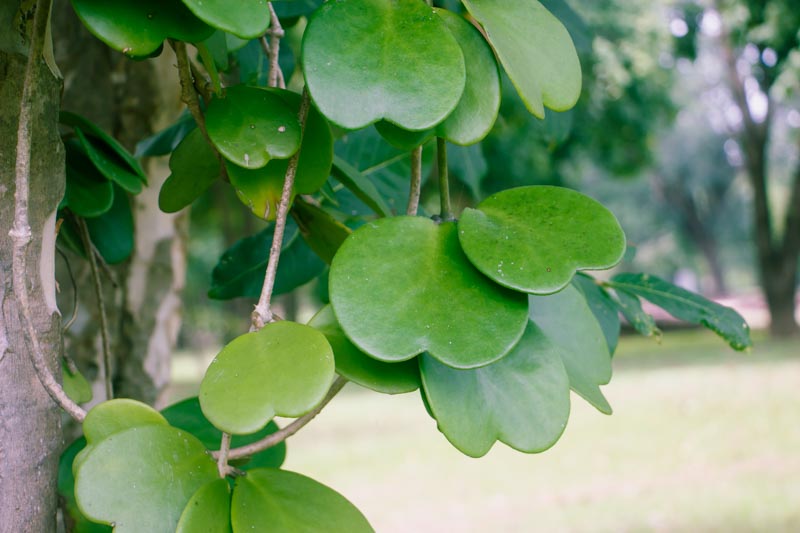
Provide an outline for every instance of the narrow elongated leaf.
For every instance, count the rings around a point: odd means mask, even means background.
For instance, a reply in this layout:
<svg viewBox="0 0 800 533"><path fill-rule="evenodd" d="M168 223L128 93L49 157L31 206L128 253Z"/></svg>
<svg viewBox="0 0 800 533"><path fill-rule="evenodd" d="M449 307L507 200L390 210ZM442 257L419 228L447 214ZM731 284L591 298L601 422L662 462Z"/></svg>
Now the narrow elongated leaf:
<svg viewBox="0 0 800 533"><path fill-rule="evenodd" d="M465 63L460 47L439 17L435 16L431 8L418 0L342 0L323 4L310 19L303 38L303 67L308 90L315 104L330 121L346 129L358 129L383 119L409 130L421 130L433 127L446 118L459 102L465 83Z"/></svg>
<svg viewBox="0 0 800 533"><path fill-rule="evenodd" d="M129 170L119 158L114 153L106 153L94 146L83 133L81 129L75 127L75 133L86 151L89 158L101 174L127 191L134 194L138 194L142 189L142 181L139 176Z"/></svg>
<svg viewBox="0 0 800 533"><path fill-rule="evenodd" d="M99 172L90 159L79 140L75 139L69 139L65 142L66 158L66 183L65 196L62 202L62 207L69 207L70 211L79 217L96 217L111 209L114 197L114 190L112 182Z"/></svg>
<svg viewBox="0 0 800 533"><path fill-rule="evenodd" d="M563 24L536 0L462 0L470 12L483 26L503 66L530 112L540 118L544 118L544 106L560 112L570 108L578 101L581 88L581 67L572 39Z"/></svg>
<svg viewBox="0 0 800 533"><path fill-rule="evenodd" d="M123 161L128 170L135 174L140 178L142 182L146 183L146 175L137 161L116 139L106 133L98 126L84 117L67 111L61 111L59 117L59 122L66 125L80 130L86 138L90 140L95 147L99 150L111 152Z"/></svg>
<svg viewBox="0 0 800 533"><path fill-rule="evenodd" d="M376 213L381 216L391 216L391 210L371 180L346 161L336 156L333 163L332 172L334 177Z"/></svg>
<svg viewBox="0 0 800 533"><path fill-rule="evenodd" d="M182 114L175 123L160 131L138 142L136 146L135 157L156 156L169 154L175 150L180 143L196 126L191 114L187 111Z"/></svg>
<svg viewBox="0 0 800 533"><path fill-rule="evenodd" d="M437 224L427 218L402 216L382 219L363 225L345 241L334 259L330 273L330 296L334 311L346 335L364 352L377 359L387 362L404 361L426 351L445 364L458 368L472 368L486 365L508 353L521 337L527 322L527 302L523 295L494 284L472 267L459 247L456 225L452 223Z"/></svg>
<svg viewBox="0 0 800 533"><path fill-rule="evenodd" d="M559 292L546 296L530 296L530 316L533 321L557 348L562 356L572 389L600 411L606 414L611 414L612 410L598 386L609 383L612 373L611 358L603 331L594 316L581 292L571 284Z"/></svg>
<svg viewBox="0 0 800 533"><path fill-rule="evenodd" d="M621 326L618 305L603 287L596 283L592 277L584 274L578 274L573 279L573 284L580 289L590 308L602 329L611 355L613 356L618 344Z"/></svg>
<svg viewBox="0 0 800 533"><path fill-rule="evenodd" d="M729 343L731 347L737 350L745 350L751 346L749 327L741 315L731 308L720 305L701 296L676 286L655 276L644 274L625 273L614 276L609 284L611 288L624 290L639 296L660 307L675 317L684 321L701 325L715 332Z"/></svg>
<svg viewBox="0 0 800 533"><path fill-rule="evenodd" d="M420 385L419 366L416 359L398 363L385 363L372 358L365 354L352 344L341 329L330 305L322 308L308 324L323 333L333 349L337 372L346 378L360 385L375 391L388 394L395 394L411 392L418 389Z"/></svg>
<svg viewBox="0 0 800 533"><path fill-rule="evenodd" d="M619 308L625 318L634 328L639 333L645 336L661 336L661 332L655 323L653 316L645 312L638 297L634 294L618 288L615 292Z"/></svg>
<svg viewBox="0 0 800 533"><path fill-rule="evenodd" d="M204 415L220 430L233 434L248 434L260 430L275 416L298 417L313 409L325 396L334 378L334 359L332 349L323 335L311 327L286 321L269 323L259 331L240 336L224 347L210 365L201 383L199 398Z"/></svg>
<svg viewBox="0 0 800 533"><path fill-rule="evenodd" d="M569 380L558 348L531 322L521 340L510 353L500 360L482 368L467 370L451 369L425 354L419 358L425 393L439 429L455 447L467 455L477 458L485 455L497 440L525 453L538 453L553 445L565 429L570 409Z"/></svg>
<svg viewBox="0 0 800 533"><path fill-rule="evenodd" d="M344 497L330 488L302 475L287 471L274 469L257 469L249 472L247 476L237 478L233 495L231 515L234 532L275 533L325 532L330 533L368 533L373 531L363 514Z"/></svg>

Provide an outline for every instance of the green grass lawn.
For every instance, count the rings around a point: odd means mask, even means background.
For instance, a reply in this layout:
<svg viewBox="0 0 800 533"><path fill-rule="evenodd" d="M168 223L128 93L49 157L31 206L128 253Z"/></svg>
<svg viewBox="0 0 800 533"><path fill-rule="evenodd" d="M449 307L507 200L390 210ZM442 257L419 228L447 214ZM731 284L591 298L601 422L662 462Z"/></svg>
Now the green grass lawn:
<svg viewBox="0 0 800 533"><path fill-rule="evenodd" d="M498 444L484 459L465 458L447 443L425 411L417 394L390 397L367 392L350 384L315 421L290 440L286 468L312 476L343 493L363 511L379 532L544 532L567 531L590 532L658 531L679 532L800 531L800 344L759 342L751 354L736 354L710 333L668 332L660 345L649 339L625 338L615 360L615 378L604 390L615 409L614 416L604 416L573 395L573 412L564 436L550 451L537 455L523 455Z"/></svg>

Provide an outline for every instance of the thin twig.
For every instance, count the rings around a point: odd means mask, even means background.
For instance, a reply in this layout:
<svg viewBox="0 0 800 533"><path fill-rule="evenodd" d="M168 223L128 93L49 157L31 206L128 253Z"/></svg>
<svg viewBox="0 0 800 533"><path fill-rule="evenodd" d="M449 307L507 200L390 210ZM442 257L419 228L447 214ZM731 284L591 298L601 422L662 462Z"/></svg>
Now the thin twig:
<svg viewBox="0 0 800 533"><path fill-rule="evenodd" d="M223 432L221 439L220 449L216 455L218 471L221 478L225 478L230 472L231 467L228 464L229 455L231 443L231 434Z"/></svg>
<svg viewBox="0 0 800 533"><path fill-rule="evenodd" d="M75 217L80 232L82 241L88 257L90 266L100 319L100 327L102 350L102 364L106 399L109 400L113 398L111 355L110 337L109 332L107 315L100 274L95 256L93 252L91 239L86 222L83 217Z"/></svg>
<svg viewBox="0 0 800 533"><path fill-rule="evenodd" d="M437 168L439 181L440 203L440 216L443 221L453 220L453 217L450 198L448 168L447 155L446 140L440 137L437 140Z"/></svg>
<svg viewBox="0 0 800 533"><path fill-rule="evenodd" d="M32 35L21 98L17 138L15 169L15 205L13 229L8 233L13 242L12 268L14 293L16 298L22 323L26 331L30 346L28 352L38 378L53 400L77 421L82 422L86 415L85 411L68 397L49 369L32 320L26 279L27 267L27 250L32 238L28 215L32 136L31 125L32 119L33 87L37 69L41 62L51 0L37 0L35 10Z"/></svg>
<svg viewBox="0 0 800 533"><path fill-rule="evenodd" d="M279 62L280 48L280 40L285 34L280 22L279 18L271 2L267 2L270 13L270 27L268 31L271 37L269 46L267 47L270 69L269 67L268 86L275 87L285 88L285 83Z"/></svg>
<svg viewBox="0 0 800 533"><path fill-rule="evenodd" d="M411 182L406 214L410 216L416 216L417 214L420 200L422 171L422 146L418 146L411 152Z"/></svg>
<svg viewBox="0 0 800 533"><path fill-rule="evenodd" d="M228 456L229 460L239 459L250 456L281 443L296 433L317 416L323 409L341 390L346 384L348 380L340 375L334 382L325 397L319 405L310 412L294 421L290 424L276 432L269 435L260 440L241 447L230 449ZM213 452L213 456L217 458L220 452Z"/></svg>
<svg viewBox="0 0 800 533"><path fill-rule="evenodd" d="M287 219L300 153L299 149L289 161L285 176L280 202L277 211L272 243L271 245L265 277L259 301L254 310L251 317L251 331L257 331L274 319L270 306L281 250L283 237ZM301 127L301 143L310 104L310 100L307 90L304 90L298 115L298 120Z"/></svg>

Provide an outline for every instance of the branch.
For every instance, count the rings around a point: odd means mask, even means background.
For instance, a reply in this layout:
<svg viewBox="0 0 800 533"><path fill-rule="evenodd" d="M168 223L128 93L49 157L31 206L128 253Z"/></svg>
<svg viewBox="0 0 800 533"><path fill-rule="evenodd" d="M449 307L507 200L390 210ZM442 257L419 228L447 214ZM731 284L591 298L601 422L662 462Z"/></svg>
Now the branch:
<svg viewBox="0 0 800 533"><path fill-rule="evenodd" d="M440 203L440 217L442 221L447 221L454 220L452 212L450 197L447 155L446 140L437 136L437 168L439 181Z"/></svg>
<svg viewBox="0 0 800 533"><path fill-rule="evenodd" d="M79 228L83 244L89 260L100 319L100 330L102 342L102 361L106 399L109 400L113 398L110 339L106 309L101 280L97 262L92 246L91 240L87 225L84 219L76 216L76 221Z"/></svg>
<svg viewBox="0 0 800 533"><path fill-rule="evenodd" d="M289 161L285 176L281 197L277 212L272 242L264 281L259 301L254 310L251 317L252 324L250 330L257 331L274 319L270 306L281 250L284 233L300 154L300 148ZM310 99L307 90L304 90L298 115L301 128L301 144L310 104Z"/></svg>
<svg viewBox="0 0 800 533"><path fill-rule="evenodd" d="M410 216L416 216L417 214L420 200L422 172L422 146L418 146L412 151L411 158L411 183L409 197L406 214Z"/></svg>
<svg viewBox="0 0 800 533"><path fill-rule="evenodd" d="M323 409L341 390L347 383L347 379L339 376L334 382L325 397L319 405L310 412L294 421L290 424L276 432L269 435L260 440L238 448L231 449L228 455L228 460L239 459L248 457L281 443L296 433L317 416ZM221 451L211 453L215 458L219 457Z"/></svg>
<svg viewBox="0 0 800 533"><path fill-rule="evenodd" d="M231 468L228 463L231 441L231 434L223 432L221 439L220 449L216 456L218 472L221 478L225 478L230 472Z"/></svg>
<svg viewBox="0 0 800 533"><path fill-rule="evenodd" d="M26 331L29 344L29 355L38 378L53 400L77 421L82 422L86 415L85 411L68 397L49 369L32 320L26 283L27 263L27 248L31 241L31 230L28 217L29 189L32 137L31 124L32 120L33 86L38 64L41 60L50 10L50 0L37 0L35 10L31 42L21 97L17 138L15 169L15 199L13 228L9 233L13 243L12 267L14 292L23 326Z"/></svg>
<svg viewBox="0 0 800 533"><path fill-rule="evenodd" d="M270 13L270 27L268 31L271 37L269 46L267 48L270 67L269 71L268 84L271 87L276 87L285 88L285 83L279 63L280 41L285 34L280 22L279 18L273 7L272 2L268 2L268 6ZM266 45L266 40L263 41L262 46Z"/></svg>

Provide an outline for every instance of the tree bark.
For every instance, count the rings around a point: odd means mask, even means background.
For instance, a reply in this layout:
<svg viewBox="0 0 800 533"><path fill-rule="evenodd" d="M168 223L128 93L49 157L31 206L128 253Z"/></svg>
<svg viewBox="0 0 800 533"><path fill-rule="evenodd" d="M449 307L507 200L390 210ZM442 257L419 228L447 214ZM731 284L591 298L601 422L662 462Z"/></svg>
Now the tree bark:
<svg viewBox="0 0 800 533"><path fill-rule="evenodd" d="M15 163L19 112L27 60L25 56L30 40L32 9L23 12L24 2L5 2L0 11L0 153L0 532L46 532L55 530L56 484L58 460L61 444L61 423L60 410L42 386L31 363L27 338L20 319L20 311L12 290L12 243L8 233L14 223ZM64 191L64 152L58 133L58 113L61 82L49 69L42 58L37 58L32 79L33 101L31 116L32 142L28 215L33 238L27 249L27 274L32 321L48 364L54 375L60 376L60 318L56 305L54 266L56 209Z"/></svg>

